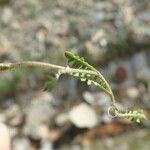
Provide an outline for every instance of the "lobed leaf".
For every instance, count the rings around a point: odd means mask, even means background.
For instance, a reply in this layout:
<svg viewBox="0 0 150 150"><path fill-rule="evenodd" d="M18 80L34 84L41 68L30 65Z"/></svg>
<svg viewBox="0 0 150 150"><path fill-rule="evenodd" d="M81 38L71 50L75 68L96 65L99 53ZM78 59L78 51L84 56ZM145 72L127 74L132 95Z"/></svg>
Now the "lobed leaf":
<svg viewBox="0 0 150 150"><path fill-rule="evenodd" d="M129 112L121 113L118 114L118 116L128 118L126 119L131 119L131 120L136 122L139 123L144 120L147 119L146 115L142 112L144 111L135 111L137 110L133 111L130 110Z"/></svg>
<svg viewBox="0 0 150 150"><path fill-rule="evenodd" d="M86 82L87 82L88 85L95 84L93 85L97 86L103 90L110 95L112 94L112 92L108 84L104 78L100 73L98 70L97 70L92 66L86 62L85 62L84 58L77 56L70 52L66 51L65 53L65 57L66 57L68 61L68 65L73 68L75 68L87 70L93 71L97 73L97 75L85 74L81 73L83 74L75 73L70 73L71 76L72 74L72 76L80 78L81 81Z"/></svg>
<svg viewBox="0 0 150 150"><path fill-rule="evenodd" d="M70 52L66 51L65 54L65 56L68 60L69 66L74 68L83 69L90 70L98 72L95 68L86 62L85 62L83 57L81 57L77 56Z"/></svg>

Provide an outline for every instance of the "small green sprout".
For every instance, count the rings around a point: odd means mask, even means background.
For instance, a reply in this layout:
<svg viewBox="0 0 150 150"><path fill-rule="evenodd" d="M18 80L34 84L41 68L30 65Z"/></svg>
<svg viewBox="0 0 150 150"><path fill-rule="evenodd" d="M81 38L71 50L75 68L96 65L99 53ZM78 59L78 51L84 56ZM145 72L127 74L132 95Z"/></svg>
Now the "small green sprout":
<svg viewBox="0 0 150 150"><path fill-rule="evenodd" d="M131 111L131 110L127 112L120 112L116 107L112 106L110 106L108 110L108 113L112 118L117 117L126 118L131 120L132 121L139 123L147 119L147 118L143 111L142 110L138 111L137 110Z"/></svg>
<svg viewBox="0 0 150 150"><path fill-rule="evenodd" d="M132 120L138 123L146 119L148 119L147 118L143 112L144 111L137 111L121 112L117 109L115 99L112 90L110 86L106 80L100 72L92 66L86 62L85 61L83 57L81 57L77 56L70 52L66 51L65 54L66 59L68 60L68 64L66 67L42 62L32 61L26 61L14 63L0 63L0 71L2 71L20 68L25 67L37 67L46 68L52 71L55 75L50 77L46 88L47 90L51 90L52 88L52 86L54 86L61 75L66 74L78 78L83 82L85 82L89 85L93 84L101 89L108 94L111 98L111 104L109 109L108 110L108 114L112 117L116 117L127 118ZM52 82L51 81L49 81L54 79L56 81Z"/></svg>

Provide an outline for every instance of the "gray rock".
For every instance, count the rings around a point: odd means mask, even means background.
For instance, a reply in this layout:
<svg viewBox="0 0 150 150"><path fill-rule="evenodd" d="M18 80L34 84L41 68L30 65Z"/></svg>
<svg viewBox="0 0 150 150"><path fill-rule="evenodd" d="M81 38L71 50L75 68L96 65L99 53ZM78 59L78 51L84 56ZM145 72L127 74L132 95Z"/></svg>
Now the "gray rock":
<svg viewBox="0 0 150 150"><path fill-rule="evenodd" d="M49 140L44 140L46 139L42 140L41 147L39 150L54 150L53 145Z"/></svg>
<svg viewBox="0 0 150 150"><path fill-rule="evenodd" d="M140 51L142 52L137 53L132 57L131 62L132 67L136 77L139 79L149 80L150 78L150 68L147 61L146 57L146 53L144 51Z"/></svg>
<svg viewBox="0 0 150 150"><path fill-rule="evenodd" d="M59 114L59 115L55 117L55 123L59 126L63 126L65 123L69 121L69 118L68 113L63 113Z"/></svg>
<svg viewBox="0 0 150 150"><path fill-rule="evenodd" d="M52 95L51 94L47 92L43 92L41 93L39 92L34 98L33 96L32 102L30 106L27 111L27 121L24 130L25 134L32 136L34 138L41 138L43 136L41 132L39 132L41 129L43 125L48 125L52 116L54 115L55 111L51 104L53 99Z"/></svg>
<svg viewBox="0 0 150 150"><path fill-rule="evenodd" d="M134 100L138 98L140 96L140 92L138 88L133 86L131 86L126 89L126 94L127 98L131 99L129 100Z"/></svg>
<svg viewBox="0 0 150 150"><path fill-rule="evenodd" d="M131 28L133 29L131 29L134 34L131 35L133 36L131 36L136 44L149 44L150 38L150 27L149 29L150 23L150 18L149 20L150 13L148 9L150 8L147 8L147 10L145 10L137 15L136 16L133 20L132 22L132 26Z"/></svg>
<svg viewBox="0 0 150 150"><path fill-rule="evenodd" d="M84 98L89 104L97 106L101 106L108 107L106 106L110 105L111 101L110 96L103 92L98 92L92 93L88 92L84 92L83 95Z"/></svg>
<svg viewBox="0 0 150 150"><path fill-rule="evenodd" d="M4 24L9 25L12 20L13 14L12 9L9 7L5 7L1 15L1 20Z"/></svg>
<svg viewBox="0 0 150 150"><path fill-rule="evenodd" d="M13 144L12 145L14 150L31 150L30 144L29 140L25 137L18 137L13 140Z"/></svg>
<svg viewBox="0 0 150 150"><path fill-rule="evenodd" d="M80 105L73 107L69 113L69 118L71 122L75 125L80 128L91 128L95 127L98 123L98 120L95 110L90 106L85 103L81 103Z"/></svg>

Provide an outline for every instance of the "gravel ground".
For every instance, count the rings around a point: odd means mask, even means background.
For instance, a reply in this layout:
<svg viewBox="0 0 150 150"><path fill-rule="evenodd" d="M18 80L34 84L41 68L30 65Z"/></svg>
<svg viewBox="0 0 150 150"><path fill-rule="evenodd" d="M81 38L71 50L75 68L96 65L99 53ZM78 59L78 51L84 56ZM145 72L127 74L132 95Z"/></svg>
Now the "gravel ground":
<svg viewBox="0 0 150 150"><path fill-rule="evenodd" d="M66 65L64 57L64 51L68 50L83 56L90 63L100 70L110 84L114 92L117 102L117 106L122 110L142 108L149 117L150 104L149 100L150 96L150 39L149 0L138 1L134 0L75 0L70 1L66 0L0 0L0 62L15 62L25 60L35 60L57 64ZM81 150L115 149L128 150L132 149L141 150L139 149L149 150L149 128L150 124L149 119L141 124L135 124L127 120L121 119L112 119L106 114L111 99L103 92L92 86L89 87L75 79L64 76L60 80L58 85L51 92L43 91L44 85L49 78L49 71L41 70L37 69L25 69L9 72L0 72L0 122L6 124L10 132L12 149L17 150ZM0 125L0 131L4 129Z"/></svg>

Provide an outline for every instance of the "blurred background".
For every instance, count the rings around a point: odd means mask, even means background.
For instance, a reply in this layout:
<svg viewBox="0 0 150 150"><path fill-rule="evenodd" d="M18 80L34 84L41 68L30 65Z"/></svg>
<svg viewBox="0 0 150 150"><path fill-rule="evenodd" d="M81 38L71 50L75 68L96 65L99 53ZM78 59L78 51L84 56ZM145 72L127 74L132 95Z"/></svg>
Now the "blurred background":
<svg viewBox="0 0 150 150"><path fill-rule="evenodd" d="M149 0L51 0L0 0L0 63L9 62L14 62L26 60L33 60L63 65L67 64L63 53L67 50L84 57L86 61L96 67L104 76L110 84L113 90L117 103L118 108L122 110L135 109L143 109L148 117L150 112L150 5ZM107 110L111 102L109 96L94 86L88 86L84 83L71 77L62 76L58 84L50 81L51 76L50 71L44 69L34 68L35 69L27 68L21 70L0 72L0 122L7 124L11 137L13 150L113 150L150 150L150 123L149 119L139 124L133 123L128 120L119 118L113 119L107 115ZM46 84L50 87L55 86L54 90L48 91L43 91Z"/></svg>

